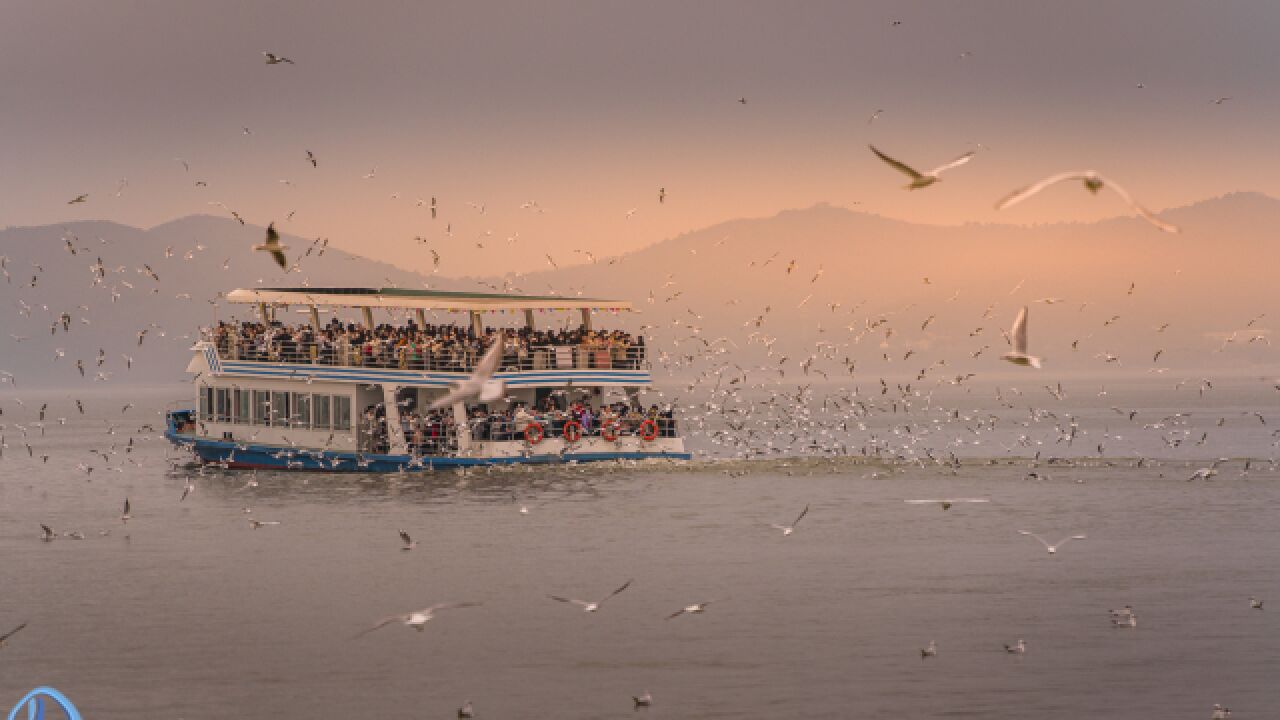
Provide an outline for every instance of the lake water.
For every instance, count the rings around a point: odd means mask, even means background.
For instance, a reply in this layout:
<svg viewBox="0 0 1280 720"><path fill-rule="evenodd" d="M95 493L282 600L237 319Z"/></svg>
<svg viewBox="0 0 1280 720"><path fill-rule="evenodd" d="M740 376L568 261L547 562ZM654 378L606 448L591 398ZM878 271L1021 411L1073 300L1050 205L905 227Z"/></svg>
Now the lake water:
<svg viewBox="0 0 1280 720"><path fill-rule="evenodd" d="M624 467L582 466L397 476L171 471L164 456L179 454L139 425L162 426L157 411L181 390L89 397L84 415L53 392L44 437L34 423L40 396L0 398L6 445L0 464L0 630L29 621L0 651L0 710L38 684L57 686L91 718L451 718L468 698L481 718L1162 718L1208 718L1214 702L1230 706L1236 718L1280 717L1280 474L1269 462L1225 462L1210 481L1186 481L1194 470L1220 454L1271 458L1269 427L1243 413L1268 410L1270 399L1233 401L1191 422L1229 415L1220 443L1173 448L1140 469L1129 459L1052 464L1003 459L993 466L975 456L1034 453L977 448L960 467L796 458ZM481 607L440 611L421 634L397 623L355 638L382 617L447 601L482 601ZM596 600L631 578L633 585L591 615L547 598L548 593ZM1137 610L1138 628L1112 629L1106 610L1129 604ZM1019 528L1056 538L1083 532L1053 557ZM904 498L989 497L990 504L909 505ZM807 504L811 511L788 538L768 525L790 523ZM86 539L39 540L41 523ZM708 600L705 614L664 619L684 605ZM636 712L629 697L648 689L654 706ZM411 532L419 547L400 551L399 529ZM1020 637L1029 645L1023 657L1003 652ZM918 649L936 639L939 656L922 660ZM1249 595L1266 598L1275 609L1251 610ZM126 495L134 508L127 525L118 518ZM187 476L195 478L196 491L179 502ZM248 518L281 523L253 530ZM1010 426L1004 441L1028 431Z"/></svg>

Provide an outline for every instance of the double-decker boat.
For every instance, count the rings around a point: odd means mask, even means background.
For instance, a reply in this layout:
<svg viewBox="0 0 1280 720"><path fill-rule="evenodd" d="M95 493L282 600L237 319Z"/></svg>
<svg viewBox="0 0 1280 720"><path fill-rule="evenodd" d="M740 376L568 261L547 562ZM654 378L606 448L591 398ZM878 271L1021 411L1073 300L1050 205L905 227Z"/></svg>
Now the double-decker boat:
<svg viewBox="0 0 1280 720"><path fill-rule="evenodd" d="M166 438L193 451L202 462L230 467L375 472L398 472L458 466L661 458L688 459L671 407L643 406L639 391L652 383L643 337L593 328L593 318L633 310L628 302L596 299L367 288L265 288L232 290L226 297L230 302L256 308L252 322L220 322L204 330L186 371L194 376L196 407L168 412ZM505 389L498 398L483 402L491 393L433 411L431 404L469 377L493 342L503 342L502 358L492 379ZM467 314L467 324L429 323L427 313ZM518 326L494 329L485 320L495 320ZM291 310L300 318L297 324L287 322ZM375 323L375 313L390 315Z"/></svg>

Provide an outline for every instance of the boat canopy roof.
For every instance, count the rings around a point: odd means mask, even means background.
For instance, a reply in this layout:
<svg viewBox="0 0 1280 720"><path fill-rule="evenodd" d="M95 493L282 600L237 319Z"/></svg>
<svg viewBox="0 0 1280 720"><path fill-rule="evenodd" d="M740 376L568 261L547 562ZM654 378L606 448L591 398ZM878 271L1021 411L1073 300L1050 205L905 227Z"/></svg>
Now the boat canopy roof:
<svg viewBox="0 0 1280 720"><path fill-rule="evenodd" d="M388 288L332 288L304 287L300 288L273 288L237 289L228 293L226 297L231 303L325 307L403 308L429 310L481 312L528 309L633 311L631 302L594 298L525 295Z"/></svg>

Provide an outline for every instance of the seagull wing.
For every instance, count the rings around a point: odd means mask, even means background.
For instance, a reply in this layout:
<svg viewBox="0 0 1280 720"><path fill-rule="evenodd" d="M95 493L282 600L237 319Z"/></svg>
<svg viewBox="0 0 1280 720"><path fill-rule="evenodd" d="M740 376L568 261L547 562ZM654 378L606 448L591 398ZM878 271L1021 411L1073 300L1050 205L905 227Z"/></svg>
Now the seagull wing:
<svg viewBox="0 0 1280 720"><path fill-rule="evenodd" d="M1025 305L1020 311L1013 324L1010 335L1011 335L1014 352L1026 354L1028 345L1027 340L1027 320L1028 310Z"/></svg>
<svg viewBox="0 0 1280 720"><path fill-rule="evenodd" d="M0 637L0 644L4 643L8 638L25 628L27 626L27 622L23 622L23 623L8 632Z"/></svg>
<svg viewBox="0 0 1280 720"><path fill-rule="evenodd" d="M967 163L973 157L975 153L970 151L949 162L930 171L927 175L937 176L946 171Z"/></svg>
<svg viewBox="0 0 1280 720"><path fill-rule="evenodd" d="M670 615L665 618L666 620L670 620L685 614L686 610L682 608L682 609Z"/></svg>
<svg viewBox="0 0 1280 720"><path fill-rule="evenodd" d="M277 264L284 270L287 266L287 261L283 252L277 249L271 251L271 255Z"/></svg>
<svg viewBox="0 0 1280 720"><path fill-rule="evenodd" d="M1047 547L1051 547L1051 545L1039 535L1026 531L1020 530L1019 533L1023 535L1027 535L1033 537L1039 541Z"/></svg>
<svg viewBox="0 0 1280 720"><path fill-rule="evenodd" d="M868 145L874 154L887 164L914 179L919 179L923 177L919 172L907 165L883 153L873 146Z"/></svg>
<svg viewBox="0 0 1280 720"><path fill-rule="evenodd" d="M411 544L412 542L410 535L406 531L400 530L399 535L405 545Z"/></svg>
<svg viewBox="0 0 1280 720"><path fill-rule="evenodd" d="M1049 176L1029 186L1016 190L998 202L995 207L998 210L1006 208L1030 197L1050 186L1062 181L1095 176L1091 171L1069 171Z"/></svg>
<svg viewBox="0 0 1280 720"><path fill-rule="evenodd" d="M492 377L496 371L501 361L503 352L503 338L500 334L494 341L477 364L472 377L478 380L486 380Z"/></svg>
<svg viewBox="0 0 1280 720"><path fill-rule="evenodd" d="M42 529L45 536L54 536L55 534L53 530L49 526L45 524L41 524Z"/></svg>
<svg viewBox="0 0 1280 720"><path fill-rule="evenodd" d="M1101 178L1104 183L1119 195L1130 207L1134 211L1154 226L1164 232L1173 233L1179 233L1181 228L1161 220L1143 206L1135 201L1132 197L1123 187L1108 179Z"/></svg>
<svg viewBox="0 0 1280 720"><path fill-rule="evenodd" d="M1084 535L1074 535L1063 539L1057 543L1057 547L1060 547L1070 540L1075 539L1084 539L1087 537Z"/></svg>
<svg viewBox="0 0 1280 720"><path fill-rule="evenodd" d="M357 635L352 638L355 639L374 631L394 622L404 622L408 617L408 615L397 615L386 617L378 621L378 623L371 627L357 634Z"/></svg>
<svg viewBox="0 0 1280 720"><path fill-rule="evenodd" d="M549 598L560 602L586 607L592 603L577 599L552 595L548 595Z"/></svg>
<svg viewBox="0 0 1280 720"><path fill-rule="evenodd" d="M809 505L806 506L792 524L793 528L798 525L801 520L805 517L809 510Z"/></svg>
<svg viewBox="0 0 1280 720"><path fill-rule="evenodd" d="M470 392L464 389L461 384L451 390L445 395L432 402L428 407L429 410L437 410L451 405L466 398L471 396Z"/></svg>
<svg viewBox="0 0 1280 720"><path fill-rule="evenodd" d="M602 603L607 600L617 595L625 590L632 584L633 580L629 580L600 601Z"/></svg>

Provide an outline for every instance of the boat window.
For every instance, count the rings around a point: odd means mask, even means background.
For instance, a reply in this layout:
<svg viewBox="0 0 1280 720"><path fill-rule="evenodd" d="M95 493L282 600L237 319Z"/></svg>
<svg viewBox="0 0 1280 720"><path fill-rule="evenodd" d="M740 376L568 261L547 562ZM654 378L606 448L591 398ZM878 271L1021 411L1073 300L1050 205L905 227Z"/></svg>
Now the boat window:
<svg viewBox="0 0 1280 720"><path fill-rule="evenodd" d="M330 409L331 399L329 395L320 395L318 394L313 396L313 428L319 430L326 430L330 429Z"/></svg>
<svg viewBox="0 0 1280 720"><path fill-rule="evenodd" d="M202 384L199 388L199 417L203 420L210 420L211 418L213 389Z"/></svg>
<svg viewBox="0 0 1280 720"><path fill-rule="evenodd" d="M233 422L240 424L249 424L251 421L251 391L246 389L235 389L235 405L233 415Z"/></svg>
<svg viewBox="0 0 1280 720"><path fill-rule="evenodd" d="M283 427L288 425L288 418L290 417L289 398L289 393L285 392L271 392L270 415L271 420L270 424L274 427Z"/></svg>
<svg viewBox="0 0 1280 720"><path fill-rule="evenodd" d="M351 399L347 396L333 396L333 427L334 431L351 429Z"/></svg>
<svg viewBox="0 0 1280 720"><path fill-rule="evenodd" d="M253 391L254 399L253 425L269 425L270 394L265 391L258 391Z"/></svg>
<svg viewBox="0 0 1280 720"><path fill-rule="evenodd" d="M303 393L294 393L293 397L292 426L300 428L309 428L311 423L311 395Z"/></svg>
<svg viewBox="0 0 1280 720"><path fill-rule="evenodd" d="M215 388L214 393L214 419L218 422L230 422L230 391L226 388Z"/></svg>

